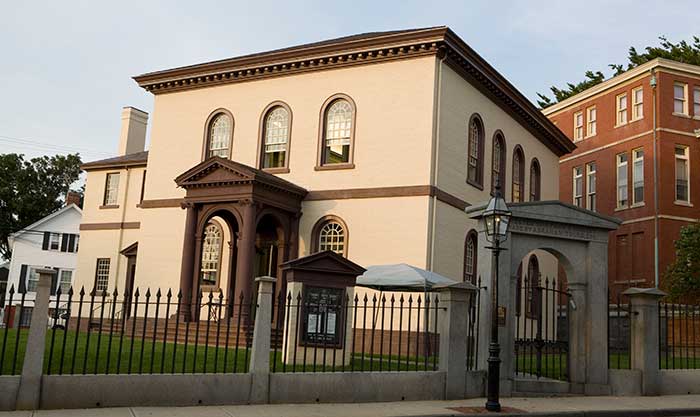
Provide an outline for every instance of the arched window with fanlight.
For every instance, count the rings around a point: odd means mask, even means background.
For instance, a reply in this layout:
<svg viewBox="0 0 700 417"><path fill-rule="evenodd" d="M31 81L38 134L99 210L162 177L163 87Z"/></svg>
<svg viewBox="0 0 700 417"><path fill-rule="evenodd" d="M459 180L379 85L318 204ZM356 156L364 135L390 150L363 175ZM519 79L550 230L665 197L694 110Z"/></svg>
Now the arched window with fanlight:
<svg viewBox="0 0 700 417"><path fill-rule="evenodd" d="M335 168L352 167L354 140L356 108L354 103L348 96L342 95L336 95L327 100L322 110L322 134L319 155L318 168Z"/></svg>
<svg viewBox="0 0 700 417"><path fill-rule="evenodd" d="M463 281L476 284L477 266L477 247L478 237L476 231L472 229L468 232L465 240L464 253Z"/></svg>
<svg viewBox="0 0 700 417"><path fill-rule="evenodd" d="M525 181L524 162L524 154L521 147L517 145L513 153L512 172L512 202L524 202L524 192L525 190L524 185Z"/></svg>
<svg viewBox="0 0 700 417"><path fill-rule="evenodd" d="M481 117L475 113L470 117L468 127L467 171L467 183L483 190L483 174L484 134L484 126Z"/></svg>
<svg viewBox="0 0 700 417"><path fill-rule="evenodd" d="M502 195L506 185L505 183L506 161L506 149L504 135L499 131L493 136L492 161L491 195L495 195L495 187L497 182L501 189Z"/></svg>
<svg viewBox="0 0 700 417"><path fill-rule="evenodd" d="M216 111L210 118L208 122L206 138L206 158L217 156L225 158L229 158L231 153L231 148L233 128L233 118L227 111Z"/></svg>
<svg viewBox="0 0 700 417"><path fill-rule="evenodd" d="M347 256L348 230L346 225L341 219L336 216L325 216L318 221L314 227L312 233L312 246L313 252L320 252L329 250L343 256Z"/></svg>
<svg viewBox="0 0 700 417"><path fill-rule="evenodd" d="M290 133L291 121L291 113L288 107L282 104L273 104L265 111L262 123L262 131L261 168L271 170L288 168L288 157Z"/></svg>
<svg viewBox="0 0 700 417"><path fill-rule="evenodd" d="M530 168L530 201L539 201L541 197L541 168L537 158L533 158Z"/></svg>
<svg viewBox="0 0 700 417"><path fill-rule="evenodd" d="M214 287L218 286L219 282L220 264L223 239L223 235L221 227L216 221L210 221L205 227L202 243L201 260L200 283L201 287Z"/></svg>

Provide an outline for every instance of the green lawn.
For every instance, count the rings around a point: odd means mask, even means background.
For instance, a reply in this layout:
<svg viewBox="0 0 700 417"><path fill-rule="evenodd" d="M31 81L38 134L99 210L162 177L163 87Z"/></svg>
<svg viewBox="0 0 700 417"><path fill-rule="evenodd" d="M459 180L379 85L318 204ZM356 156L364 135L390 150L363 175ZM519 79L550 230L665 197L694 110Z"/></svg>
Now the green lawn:
<svg viewBox="0 0 700 417"><path fill-rule="evenodd" d="M48 330L47 335L44 365L45 372L53 374L156 373L202 373L245 372L248 368L250 353L247 349L232 347L228 348L189 344L180 344L146 341L113 335L110 343L109 334L90 333L80 332L57 330ZM311 360L305 366L301 364L295 366L282 364L282 352L271 352L271 368L278 372L335 372L356 370L373 371L400 371L433 370L433 361L437 362L437 358L428 357L428 367L425 366L425 358L418 357L366 355L362 358L361 354L355 354L345 366L323 366L323 353L319 348L315 367ZM2 375L13 374L13 362L18 333L16 329L0 329L0 350L7 331L7 340L4 358L0 358ZM28 330L24 329L19 331L19 341L16 364L14 374L21 373ZM332 355L327 354L326 362L332 362ZM308 347L309 356L314 350ZM224 345L225 340L219 342Z"/></svg>

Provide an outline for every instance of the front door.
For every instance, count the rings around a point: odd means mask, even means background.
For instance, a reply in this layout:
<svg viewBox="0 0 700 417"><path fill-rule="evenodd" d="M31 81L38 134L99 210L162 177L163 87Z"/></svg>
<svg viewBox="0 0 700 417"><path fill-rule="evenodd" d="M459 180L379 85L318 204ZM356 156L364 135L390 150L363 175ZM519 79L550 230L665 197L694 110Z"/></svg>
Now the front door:
<svg viewBox="0 0 700 417"><path fill-rule="evenodd" d="M133 296L134 286L136 267L136 256L127 256L127 272L126 276L124 293L123 318L129 318L131 314L131 307Z"/></svg>

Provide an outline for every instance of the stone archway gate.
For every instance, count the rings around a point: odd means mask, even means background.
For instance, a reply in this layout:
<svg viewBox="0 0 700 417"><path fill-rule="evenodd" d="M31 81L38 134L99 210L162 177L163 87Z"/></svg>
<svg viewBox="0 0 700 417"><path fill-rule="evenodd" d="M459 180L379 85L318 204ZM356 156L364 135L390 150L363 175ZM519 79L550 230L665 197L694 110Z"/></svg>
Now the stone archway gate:
<svg viewBox="0 0 700 417"><path fill-rule="evenodd" d="M608 234L619 226L620 220L558 201L541 201L509 204L512 216L507 239L502 246L506 249L499 258L499 307L505 308L505 324L499 330L499 342L501 346L501 394L507 396L515 391L515 351L517 272L523 258L533 250L541 249L555 256L566 273L568 290L571 295L569 310L569 344L568 365L570 382L566 388L570 393L583 393L592 395L609 394L607 359L607 353ZM479 250L478 273L484 284L480 305L479 352L488 352L492 284L491 279L492 263L490 250ZM479 220L479 248L490 246L486 239L482 216L485 204L466 208L470 217ZM487 370L487 354L480 355L478 367Z"/></svg>

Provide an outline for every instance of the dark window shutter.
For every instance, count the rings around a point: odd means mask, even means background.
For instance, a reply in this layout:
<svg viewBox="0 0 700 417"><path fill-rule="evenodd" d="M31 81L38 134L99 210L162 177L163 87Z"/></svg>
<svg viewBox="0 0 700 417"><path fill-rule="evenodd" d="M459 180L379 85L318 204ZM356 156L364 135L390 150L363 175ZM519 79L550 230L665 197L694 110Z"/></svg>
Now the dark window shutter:
<svg viewBox="0 0 700 417"><path fill-rule="evenodd" d="M59 269L57 268L53 268L55 272L52 276L50 292L50 295L56 295L56 293L58 282Z"/></svg>
<svg viewBox="0 0 700 417"><path fill-rule="evenodd" d="M65 233L61 235L61 246L60 248L61 252L67 252L68 250L68 234L65 234Z"/></svg>
<svg viewBox="0 0 700 417"><path fill-rule="evenodd" d="M44 250L48 250L49 246L50 232L44 232L43 238L42 249Z"/></svg>
<svg viewBox="0 0 700 417"><path fill-rule="evenodd" d="M74 234L69 234L68 252L75 252L75 243L76 235Z"/></svg>
<svg viewBox="0 0 700 417"><path fill-rule="evenodd" d="M18 287L18 293L25 293L26 291L26 282L28 270L28 266L23 264L21 267L19 280Z"/></svg>

